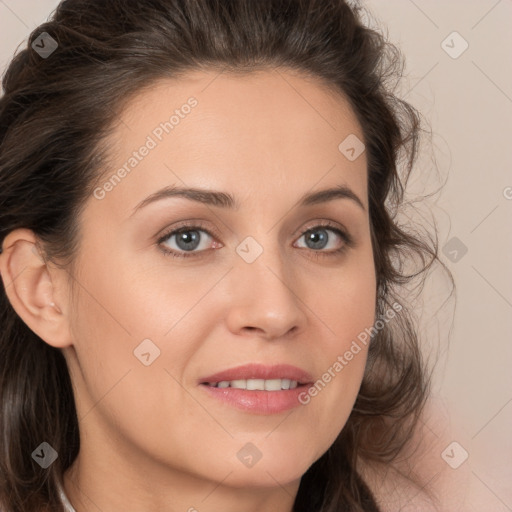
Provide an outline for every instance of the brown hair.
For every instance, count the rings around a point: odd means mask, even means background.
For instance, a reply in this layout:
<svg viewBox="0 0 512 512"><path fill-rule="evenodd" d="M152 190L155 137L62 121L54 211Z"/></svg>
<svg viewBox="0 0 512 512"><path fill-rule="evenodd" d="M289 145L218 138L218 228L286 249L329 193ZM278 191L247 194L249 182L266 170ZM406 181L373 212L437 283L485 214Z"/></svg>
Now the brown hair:
<svg viewBox="0 0 512 512"><path fill-rule="evenodd" d="M35 231L47 258L72 272L73 257L79 249L79 215L107 161L107 148L103 145L126 101L160 78L179 76L189 70L205 68L229 72L244 72L271 67L296 70L319 78L348 99L362 127L368 165L368 192L373 250L378 285L377 316L389 308L401 286L423 275L437 257L437 245L400 227L394 217L417 154L421 118L414 108L391 93L387 82L402 75L400 50L388 43L380 33L362 24L361 8L341 0L155 0L63 0L49 20L32 31L27 46L14 57L3 77L3 95L0 101L0 243L10 231L22 227ZM79 428L70 378L63 354L40 339L15 313L2 287L0 294L0 434L0 507L8 512L49 509L62 511L56 485L79 453ZM428 395L430 377L422 356L412 318L405 307L375 335L370 345L366 370L353 411L335 443L303 476L295 504L295 511L320 512L377 510L370 492L358 472L358 456L370 461L392 462L411 438ZM58 452L58 457L48 469L41 469L30 456L34 449L45 440ZM31 45L45 31L59 44L55 52L43 59ZM419 265L415 273L405 275L401 263L419 255Z"/></svg>

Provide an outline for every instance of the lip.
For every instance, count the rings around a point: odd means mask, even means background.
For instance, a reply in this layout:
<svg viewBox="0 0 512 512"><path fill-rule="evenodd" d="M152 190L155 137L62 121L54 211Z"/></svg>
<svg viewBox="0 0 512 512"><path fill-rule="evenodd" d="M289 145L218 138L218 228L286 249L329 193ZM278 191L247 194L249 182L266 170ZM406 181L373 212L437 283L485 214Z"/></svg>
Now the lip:
<svg viewBox="0 0 512 512"><path fill-rule="evenodd" d="M304 384L311 383L313 379L309 373L295 366L284 364L265 365L254 363L250 363L216 373L200 379L199 384L252 378L257 379L263 379L267 380L280 378L285 379L295 380L300 384Z"/></svg>
<svg viewBox="0 0 512 512"><path fill-rule="evenodd" d="M199 387L212 398L246 412L263 415L278 414L303 404L299 400L299 395L308 389L313 382L312 376L304 370L288 364L265 365L252 363L222 371L200 379L198 383ZM219 388L206 385L210 383L244 379L250 378L267 380L280 378L298 381L298 386L294 389L275 391L257 390L246 390L234 388Z"/></svg>

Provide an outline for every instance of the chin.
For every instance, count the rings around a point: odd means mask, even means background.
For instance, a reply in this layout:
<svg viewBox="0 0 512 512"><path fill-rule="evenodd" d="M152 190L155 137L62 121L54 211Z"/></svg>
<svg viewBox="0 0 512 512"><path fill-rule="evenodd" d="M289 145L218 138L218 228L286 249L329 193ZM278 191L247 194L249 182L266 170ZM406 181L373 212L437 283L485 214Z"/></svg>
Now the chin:
<svg viewBox="0 0 512 512"><path fill-rule="evenodd" d="M265 464L261 459L253 468L243 468L236 466L232 468L232 472L225 483L231 487L248 489L249 488L273 488L277 486L284 486L299 482L303 475L308 469L312 462L303 461L300 465L282 461L267 461Z"/></svg>
<svg viewBox="0 0 512 512"><path fill-rule="evenodd" d="M267 488L279 485L283 486L298 482L311 465L320 457L322 453L309 453L306 446L302 444L296 444L292 447L280 445L262 447L258 454L251 445L246 451L239 454L241 458L233 457L229 462L229 468L224 465L215 469L212 474L230 474L225 483L235 488ZM243 462L245 452L253 455L253 460L248 459L247 463Z"/></svg>

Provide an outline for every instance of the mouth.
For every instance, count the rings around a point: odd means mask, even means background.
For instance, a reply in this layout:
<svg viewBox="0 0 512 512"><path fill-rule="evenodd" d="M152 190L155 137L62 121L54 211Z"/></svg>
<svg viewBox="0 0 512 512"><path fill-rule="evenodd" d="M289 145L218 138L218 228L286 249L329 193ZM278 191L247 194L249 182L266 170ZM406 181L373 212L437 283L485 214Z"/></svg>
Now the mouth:
<svg viewBox="0 0 512 512"><path fill-rule="evenodd" d="M287 364L279 364L267 365L255 363L250 363L219 372L203 378L199 380L200 384L207 385L211 387L224 388L231 388L251 390L274 391L294 389L301 385L305 385L312 382L313 378L309 373L298 367Z"/></svg>
<svg viewBox="0 0 512 512"><path fill-rule="evenodd" d="M265 415L279 413L298 406L302 404L298 397L313 383L313 379L309 373L297 367L289 365L271 365L249 364L220 372L201 379L197 382L207 393L213 399L246 412Z"/></svg>
<svg viewBox="0 0 512 512"><path fill-rule="evenodd" d="M228 381L227 380L216 382L205 382L201 384L211 387L219 388L223 389L230 388L248 390L271 391L275 391L295 389L299 386L304 386L309 383L303 382L298 382L298 381L285 378L269 379L264 379L253 378L249 379L239 379Z"/></svg>

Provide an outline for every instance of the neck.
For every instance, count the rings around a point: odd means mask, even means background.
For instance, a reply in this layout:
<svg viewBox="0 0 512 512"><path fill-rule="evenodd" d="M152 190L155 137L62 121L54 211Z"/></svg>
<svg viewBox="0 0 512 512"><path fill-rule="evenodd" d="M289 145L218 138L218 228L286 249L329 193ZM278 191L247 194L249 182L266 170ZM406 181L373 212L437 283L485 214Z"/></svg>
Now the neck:
<svg viewBox="0 0 512 512"><path fill-rule="evenodd" d="M219 479L206 479L175 470L163 471L160 465L156 471L136 465L132 468L127 463L105 458L92 460L82 452L64 475L63 490L75 512L86 512L94 509L105 510L125 510L130 503L130 510L141 512L149 512L155 510L163 512L175 512L179 510L190 512L212 512L220 510L224 512L257 512L262 510L276 512L293 512L293 505L300 481L281 486L275 481L267 487L252 488L248 486L240 487L229 486L230 475L218 475Z"/></svg>

